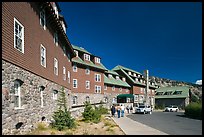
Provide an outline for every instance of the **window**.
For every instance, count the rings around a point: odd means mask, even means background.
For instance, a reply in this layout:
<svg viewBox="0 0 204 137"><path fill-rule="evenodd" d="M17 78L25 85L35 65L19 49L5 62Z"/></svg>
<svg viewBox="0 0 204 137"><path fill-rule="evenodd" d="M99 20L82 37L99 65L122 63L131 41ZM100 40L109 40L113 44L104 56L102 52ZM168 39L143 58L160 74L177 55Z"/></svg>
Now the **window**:
<svg viewBox="0 0 204 137"><path fill-rule="evenodd" d="M119 91L122 91L122 88L119 88Z"/></svg>
<svg viewBox="0 0 204 137"><path fill-rule="evenodd" d="M45 87L44 86L40 86L39 89L40 93L40 97L41 107L45 106L44 105L44 97L43 96Z"/></svg>
<svg viewBox="0 0 204 137"><path fill-rule="evenodd" d="M77 58L78 56L78 52L79 51L75 50L74 51L76 55Z"/></svg>
<svg viewBox="0 0 204 137"><path fill-rule="evenodd" d="M73 66L73 72L77 72L77 65L75 63Z"/></svg>
<svg viewBox="0 0 204 137"><path fill-rule="evenodd" d="M132 74L136 77L137 76L136 73Z"/></svg>
<svg viewBox="0 0 204 137"><path fill-rule="evenodd" d="M57 100L57 96L58 92L57 90L53 90L53 99L56 100Z"/></svg>
<svg viewBox="0 0 204 137"><path fill-rule="evenodd" d="M66 49L64 45L63 48L64 56L66 56Z"/></svg>
<svg viewBox="0 0 204 137"><path fill-rule="evenodd" d="M90 102L90 100L89 96L86 96L86 100L85 98L86 102Z"/></svg>
<svg viewBox="0 0 204 137"><path fill-rule="evenodd" d="M86 81L86 89L90 89L90 81Z"/></svg>
<svg viewBox="0 0 204 137"><path fill-rule="evenodd" d="M46 67L46 48L41 44L40 48L41 56L41 65L44 67Z"/></svg>
<svg viewBox="0 0 204 137"><path fill-rule="evenodd" d="M56 33L54 33L54 42L56 45L57 47L58 45L58 34Z"/></svg>
<svg viewBox="0 0 204 137"><path fill-rule="evenodd" d="M41 10L43 11L40 11L40 25L44 28L42 29L46 30L46 23L45 14L45 10Z"/></svg>
<svg viewBox="0 0 204 137"><path fill-rule="evenodd" d="M77 79L73 79L73 88L77 88Z"/></svg>
<svg viewBox="0 0 204 137"><path fill-rule="evenodd" d="M97 58L96 56L95 61L96 63L100 63L100 58Z"/></svg>
<svg viewBox="0 0 204 137"><path fill-rule="evenodd" d="M73 105L76 105L77 103L77 96L73 96Z"/></svg>
<svg viewBox="0 0 204 137"><path fill-rule="evenodd" d="M24 27L15 17L14 20L14 48L15 48L21 52L24 53Z"/></svg>
<svg viewBox="0 0 204 137"><path fill-rule="evenodd" d="M138 101L138 95L134 95L135 102L136 101Z"/></svg>
<svg viewBox="0 0 204 137"><path fill-rule="evenodd" d="M63 79L66 80L66 69L67 68L63 67Z"/></svg>
<svg viewBox="0 0 204 137"><path fill-rule="evenodd" d="M135 78L135 81L138 82L138 78Z"/></svg>
<svg viewBox="0 0 204 137"><path fill-rule="evenodd" d="M107 85L104 85L104 90L107 90Z"/></svg>
<svg viewBox="0 0 204 137"><path fill-rule="evenodd" d="M85 72L86 74L90 74L90 69L88 68L86 68Z"/></svg>
<svg viewBox="0 0 204 137"><path fill-rule="evenodd" d="M131 75L131 72L128 72L129 75Z"/></svg>
<svg viewBox="0 0 204 137"><path fill-rule="evenodd" d="M108 74L108 78L112 78L112 75L110 74Z"/></svg>
<svg viewBox="0 0 204 137"><path fill-rule="evenodd" d="M14 83L14 104L15 108L21 108L21 100L20 87L20 81L17 81L17 79Z"/></svg>
<svg viewBox="0 0 204 137"><path fill-rule="evenodd" d="M116 76L116 79L119 80L119 76Z"/></svg>
<svg viewBox="0 0 204 137"><path fill-rule="evenodd" d="M58 75L58 61L55 57L54 59L54 74L57 75Z"/></svg>
<svg viewBox="0 0 204 137"><path fill-rule="evenodd" d="M140 88L140 91L143 92L143 88Z"/></svg>
<svg viewBox="0 0 204 137"><path fill-rule="evenodd" d="M103 100L104 103L107 103L108 102L108 98L106 97L104 97Z"/></svg>
<svg viewBox="0 0 204 137"><path fill-rule="evenodd" d="M99 74L95 74L95 81L97 82L101 82L101 75Z"/></svg>
<svg viewBox="0 0 204 137"><path fill-rule="evenodd" d="M70 72L68 70L68 75L67 73L68 79L68 83L70 83Z"/></svg>
<svg viewBox="0 0 204 137"><path fill-rule="evenodd" d="M126 91L127 92L130 90L127 88Z"/></svg>
<svg viewBox="0 0 204 137"><path fill-rule="evenodd" d="M84 60L86 60L90 61L90 55L86 54L84 54Z"/></svg>
<svg viewBox="0 0 204 137"><path fill-rule="evenodd" d="M95 85L95 93L101 93L101 86L99 86Z"/></svg>
<svg viewBox="0 0 204 137"><path fill-rule="evenodd" d="M71 59L71 58L69 53L67 53L68 61L69 63Z"/></svg>
<svg viewBox="0 0 204 137"><path fill-rule="evenodd" d="M115 86L113 86L112 89L112 91L115 91Z"/></svg>

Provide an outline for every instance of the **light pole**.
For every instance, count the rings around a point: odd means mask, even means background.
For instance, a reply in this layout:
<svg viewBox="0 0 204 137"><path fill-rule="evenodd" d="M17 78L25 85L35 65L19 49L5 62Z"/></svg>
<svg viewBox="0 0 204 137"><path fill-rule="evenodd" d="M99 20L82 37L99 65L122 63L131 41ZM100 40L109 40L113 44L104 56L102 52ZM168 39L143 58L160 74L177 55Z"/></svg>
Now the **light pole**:
<svg viewBox="0 0 204 137"><path fill-rule="evenodd" d="M146 88L145 93L145 105L150 105L149 98L149 94L148 96L149 90L149 72L150 71L146 70L144 72L146 82L146 86L145 90Z"/></svg>

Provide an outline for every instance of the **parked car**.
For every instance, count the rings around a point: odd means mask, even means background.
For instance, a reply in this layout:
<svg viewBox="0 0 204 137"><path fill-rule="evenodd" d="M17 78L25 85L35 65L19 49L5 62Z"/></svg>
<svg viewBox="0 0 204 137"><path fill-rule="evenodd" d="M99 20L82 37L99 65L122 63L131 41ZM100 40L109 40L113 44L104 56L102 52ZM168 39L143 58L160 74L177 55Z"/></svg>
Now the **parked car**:
<svg viewBox="0 0 204 137"><path fill-rule="evenodd" d="M152 108L150 106L140 105L140 106L136 108L135 113L140 113L147 114L151 114L152 112Z"/></svg>
<svg viewBox="0 0 204 137"><path fill-rule="evenodd" d="M171 106L166 107L164 111L167 112L177 112L179 110L178 106L173 105L169 105Z"/></svg>

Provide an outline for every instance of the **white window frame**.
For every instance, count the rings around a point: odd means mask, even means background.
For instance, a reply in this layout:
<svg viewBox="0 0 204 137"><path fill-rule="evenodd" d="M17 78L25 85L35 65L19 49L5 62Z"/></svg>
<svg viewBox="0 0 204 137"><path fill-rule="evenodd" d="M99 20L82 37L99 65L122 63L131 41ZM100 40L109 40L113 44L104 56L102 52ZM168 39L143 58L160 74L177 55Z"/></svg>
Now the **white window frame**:
<svg viewBox="0 0 204 137"><path fill-rule="evenodd" d="M116 76L116 80L119 80L120 79L119 76Z"/></svg>
<svg viewBox="0 0 204 137"><path fill-rule="evenodd" d="M41 43L40 46L40 58L41 66L45 67L46 69L46 49ZM42 61L42 60L44 57L44 65ZM43 51L45 52L43 53L42 54L42 49L45 49Z"/></svg>
<svg viewBox="0 0 204 137"><path fill-rule="evenodd" d="M66 49L64 45L63 48L64 56L66 56Z"/></svg>
<svg viewBox="0 0 204 137"><path fill-rule="evenodd" d="M101 82L101 74L95 74L95 82Z"/></svg>
<svg viewBox="0 0 204 137"><path fill-rule="evenodd" d="M14 105L15 106L15 109L21 109L23 107L21 106L22 104L21 104L21 85L19 81L14 81L14 95L15 97L14 98L15 98L15 101L14 102L16 101L19 102L17 104L16 103ZM18 97L17 100L16 100L16 97ZM16 86L18 86L16 87ZM16 86L15 85L16 85Z"/></svg>
<svg viewBox="0 0 204 137"><path fill-rule="evenodd" d="M77 72L77 65L75 63L73 66L73 72Z"/></svg>
<svg viewBox="0 0 204 137"><path fill-rule="evenodd" d="M101 86L95 85L95 93L101 93Z"/></svg>
<svg viewBox="0 0 204 137"><path fill-rule="evenodd" d="M71 75L70 77L70 71L68 71L67 75L68 79L68 83L70 83L70 79Z"/></svg>
<svg viewBox="0 0 204 137"><path fill-rule="evenodd" d="M121 91L122 93L122 88L120 86L119 91Z"/></svg>
<svg viewBox="0 0 204 137"><path fill-rule="evenodd" d="M54 42L57 47L59 43L58 34L56 31L54 34Z"/></svg>
<svg viewBox="0 0 204 137"><path fill-rule="evenodd" d="M127 92L130 90L127 88L126 91Z"/></svg>
<svg viewBox="0 0 204 137"><path fill-rule="evenodd" d="M84 60L90 61L90 55L86 54L84 54Z"/></svg>
<svg viewBox="0 0 204 137"><path fill-rule="evenodd" d="M19 51L24 54L24 27L15 17L14 19L14 32L13 30L14 34L14 48L18 50ZM18 49L16 45L16 37L17 35L18 39L22 40L21 41L21 49ZM18 28L17 31L18 29L18 34L15 33L16 30L15 25L17 23ZM19 26L22 28L20 33L19 31Z"/></svg>
<svg viewBox="0 0 204 137"><path fill-rule="evenodd" d="M39 87L40 95L41 108L45 107L44 106L44 98L43 93L44 95L44 89L41 87Z"/></svg>
<svg viewBox="0 0 204 137"><path fill-rule="evenodd" d="M72 101L73 105L77 105L77 96L73 96L72 100L73 102Z"/></svg>
<svg viewBox="0 0 204 137"><path fill-rule="evenodd" d="M54 90L53 93L53 100L57 100L58 95L58 91L56 90Z"/></svg>
<svg viewBox="0 0 204 137"><path fill-rule="evenodd" d="M63 80L66 81L66 69L63 65Z"/></svg>
<svg viewBox="0 0 204 137"><path fill-rule="evenodd" d="M132 75L130 71L127 73L130 75Z"/></svg>
<svg viewBox="0 0 204 137"><path fill-rule="evenodd" d="M78 52L79 51L75 50L74 51L76 55L77 58L78 56Z"/></svg>
<svg viewBox="0 0 204 137"><path fill-rule="evenodd" d="M88 68L85 69L85 74L89 75L90 73L90 69Z"/></svg>
<svg viewBox="0 0 204 137"><path fill-rule="evenodd" d="M108 74L108 78L112 78L113 77L112 74Z"/></svg>
<svg viewBox="0 0 204 137"><path fill-rule="evenodd" d="M73 88L77 88L78 87L78 83L77 79L73 79Z"/></svg>
<svg viewBox="0 0 204 137"><path fill-rule="evenodd" d="M90 81L86 81L85 85L87 86L84 88L89 89L90 89Z"/></svg>
<svg viewBox="0 0 204 137"><path fill-rule="evenodd" d="M67 52L68 61L69 63L71 58L69 52L68 54Z"/></svg>
<svg viewBox="0 0 204 137"><path fill-rule="evenodd" d="M40 25L44 28L42 29L46 30L46 17L45 10L41 10L40 13ZM43 21L44 22L44 26L41 22ZM43 13L43 17L42 16ZM43 20L41 19L43 18Z"/></svg>
<svg viewBox="0 0 204 137"><path fill-rule="evenodd" d="M100 58L96 57L95 56L95 61L96 63L100 63Z"/></svg>
<svg viewBox="0 0 204 137"><path fill-rule="evenodd" d="M112 86L112 91L115 91L115 86Z"/></svg>
<svg viewBox="0 0 204 137"><path fill-rule="evenodd" d="M88 96L86 96L85 100L87 101L85 102L90 102L90 97Z"/></svg>
<svg viewBox="0 0 204 137"><path fill-rule="evenodd" d="M57 75L58 75L58 61L55 57L54 59L54 74ZM56 67L56 71L55 69Z"/></svg>
<svg viewBox="0 0 204 137"><path fill-rule="evenodd" d="M104 90L107 90L107 85L104 85Z"/></svg>

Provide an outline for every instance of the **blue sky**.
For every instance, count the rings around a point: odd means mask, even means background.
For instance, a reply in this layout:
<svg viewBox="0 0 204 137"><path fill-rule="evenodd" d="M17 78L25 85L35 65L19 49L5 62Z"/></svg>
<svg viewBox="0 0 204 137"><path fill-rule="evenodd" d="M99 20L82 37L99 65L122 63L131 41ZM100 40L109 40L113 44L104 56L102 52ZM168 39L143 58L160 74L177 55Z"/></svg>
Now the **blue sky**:
<svg viewBox="0 0 204 137"><path fill-rule="evenodd" d="M65 18L68 25L67 35L71 43L84 48L91 53L101 57L101 62L105 65L107 69L112 69L118 64L132 69L141 73L148 68L150 76L155 76L168 79L195 83L198 80L202 79L202 3L198 2L59 2L61 13Z"/></svg>

